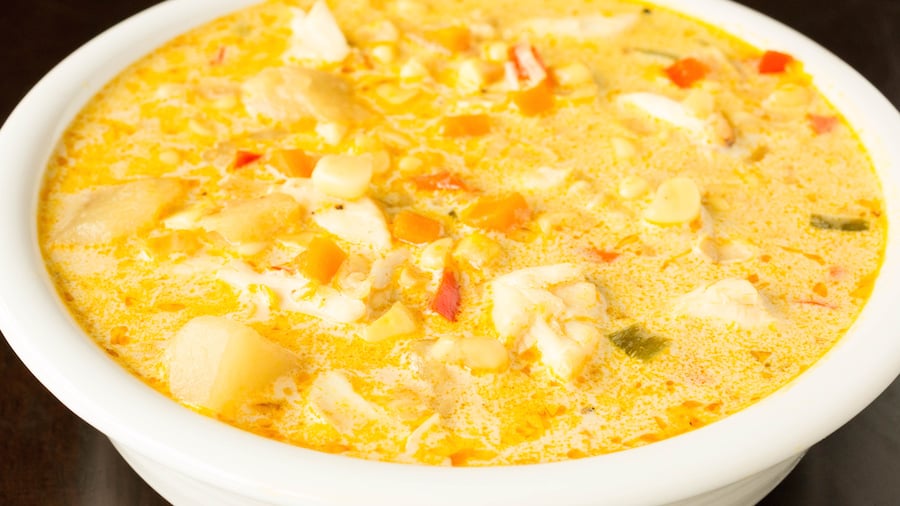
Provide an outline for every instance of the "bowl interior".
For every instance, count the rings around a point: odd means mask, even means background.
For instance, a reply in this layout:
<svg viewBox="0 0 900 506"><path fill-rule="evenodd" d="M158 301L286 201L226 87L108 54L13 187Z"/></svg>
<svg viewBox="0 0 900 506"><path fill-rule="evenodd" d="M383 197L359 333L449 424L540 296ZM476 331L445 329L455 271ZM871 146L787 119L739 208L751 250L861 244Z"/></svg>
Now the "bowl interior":
<svg viewBox="0 0 900 506"><path fill-rule="evenodd" d="M250 434L191 412L151 389L110 360L78 327L59 300L44 267L37 244L36 209L42 170L63 130L94 93L125 66L181 32L230 11L254 3L250 0L169 0L109 30L66 59L30 92L0 130L0 187L9 189L0 207L0 324L7 339L29 369L69 408L110 437L149 458L202 480L255 497L283 500L329 500L349 504L455 504L464 501L525 504L606 502L611 504L674 501L739 480L798 453L832 432L871 402L900 373L900 338L900 313L893 308L900 294L900 238L890 228L885 263L870 301L849 334L819 362L784 389L743 411L702 429L641 448L579 461L514 467L445 469L369 462L300 449ZM759 47L784 49L802 60L821 91L846 116L869 151L882 180L890 223L900 223L900 116L890 103L855 71L805 37L753 11L724 0L656 0L661 4L715 25Z"/></svg>

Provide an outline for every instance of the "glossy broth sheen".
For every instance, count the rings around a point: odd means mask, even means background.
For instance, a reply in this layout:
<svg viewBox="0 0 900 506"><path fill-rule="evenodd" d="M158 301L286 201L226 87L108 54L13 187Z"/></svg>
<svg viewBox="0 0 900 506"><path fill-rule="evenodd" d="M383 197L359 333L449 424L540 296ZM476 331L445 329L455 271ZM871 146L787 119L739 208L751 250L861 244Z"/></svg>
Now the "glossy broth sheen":
<svg viewBox="0 0 900 506"><path fill-rule="evenodd" d="M108 353L155 388L204 413L260 434L304 447L370 459L443 465L491 465L545 462L602 454L654 442L719 420L776 391L822 356L850 327L865 302L881 261L886 233L882 196L871 162L850 127L813 87L800 62L753 47L701 23L662 9L621 1L478 1L350 0L330 3L339 31L327 31L327 6L274 0L217 20L172 41L127 69L94 98L66 131L48 170L39 212L40 240L49 270L76 319ZM252 358L244 350L218 362L207 349L231 335L220 323L235 321L251 345L283 360ZM215 323L198 331L181 330L191 320ZM179 356L174 335L195 346Z"/></svg>

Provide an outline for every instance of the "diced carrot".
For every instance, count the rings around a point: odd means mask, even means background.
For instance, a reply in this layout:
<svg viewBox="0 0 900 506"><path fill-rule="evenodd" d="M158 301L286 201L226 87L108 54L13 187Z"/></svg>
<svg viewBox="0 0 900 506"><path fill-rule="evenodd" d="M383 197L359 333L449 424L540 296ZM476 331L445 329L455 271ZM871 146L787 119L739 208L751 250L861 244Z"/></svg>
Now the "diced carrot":
<svg viewBox="0 0 900 506"><path fill-rule="evenodd" d="M509 232L519 227L529 220L531 216L531 209L524 197L517 192L502 196L487 196L479 198L476 202L464 210L461 215L461 220L467 224L479 228L504 232Z"/></svg>
<svg viewBox="0 0 900 506"><path fill-rule="evenodd" d="M807 117L814 132L819 135L831 132L838 124L838 118L835 116L826 116L810 114Z"/></svg>
<svg viewBox="0 0 900 506"><path fill-rule="evenodd" d="M300 263L300 271L309 278L317 281L322 284L328 284L346 259L347 255L341 248L330 239L325 237L316 237L310 243L306 251L301 254Z"/></svg>
<svg viewBox="0 0 900 506"><path fill-rule="evenodd" d="M525 82L526 86L532 86L540 82L548 79L548 75L547 68L537 50L531 44L522 43L511 47L509 50L509 59L514 65L519 80Z"/></svg>
<svg viewBox="0 0 900 506"><path fill-rule="evenodd" d="M664 70L673 83L682 88L688 88L696 82L704 78L709 72L709 67L705 64L695 58L689 57L677 61Z"/></svg>
<svg viewBox="0 0 900 506"><path fill-rule="evenodd" d="M393 219L393 234L395 238L409 243L418 244L428 243L436 240L440 238L443 232L441 222L411 211L402 211Z"/></svg>
<svg viewBox="0 0 900 506"><path fill-rule="evenodd" d="M613 251L608 251L602 250L595 248L590 248L588 251L590 256L602 262L607 263L612 262L622 255L620 253Z"/></svg>
<svg viewBox="0 0 900 506"><path fill-rule="evenodd" d="M473 114L469 115L446 116L442 120L442 135L449 137L481 136L488 133L491 127L490 118L485 114Z"/></svg>
<svg viewBox="0 0 900 506"><path fill-rule="evenodd" d="M758 71L762 74L770 74L781 73L785 71L788 64L790 64L794 59L791 55L777 51L767 50L762 56L759 62Z"/></svg>
<svg viewBox="0 0 900 506"><path fill-rule="evenodd" d="M241 150L237 150L233 164L233 168L238 169L243 167L257 160L263 156L257 153Z"/></svg>
<svg viewBox="0 0 900 506"><path fill-rule="evenodd" d="M424 37L429 41L437 44L452 52L462 52L468 50L471 45L471 32L467 27L461 26L451 26L427 31Z"/></svg>
<svg viewBox="0 0 900 506"><path fill-rule="evenodd" d="M271 162L280 172L289 177L309 178L318 160L314 157L309 155L304 151L300 149L281 149L274 152L271 156Z"/></svg>
<svg viewBox="0 0 900 506"><path fill-rule="evenodd" d="M527 116L532 116L540 114L553 108L554 102L554 98L553 91L548 79L544 79L537 84L527 89L512 92L512 100L523 114Z"/></svg>
<svg viewBox="0 0 900 506"><path fill-rule="evenodd" d="M431 309L439 314L449 321L454 322L456 321L461 300L460 288L455 275L451 270L444 270L441 282L431 304Z"/></svg>
<svg viewBox="0 0 900 506"><path fill-rule="evenodd" d="M413 177L413 182L419 189L432 191L437 190L457 190L470 191L470 187L466 183L456 176L446 171L443 171L438 173Z"/></svg>
<svg viewBox="0 0 900 506"><path fill-rule="evenodd" d="M821 282L817 282L813 287L812 291L817 295L821 297L827 297L828 293L827 286Z"/></svg>

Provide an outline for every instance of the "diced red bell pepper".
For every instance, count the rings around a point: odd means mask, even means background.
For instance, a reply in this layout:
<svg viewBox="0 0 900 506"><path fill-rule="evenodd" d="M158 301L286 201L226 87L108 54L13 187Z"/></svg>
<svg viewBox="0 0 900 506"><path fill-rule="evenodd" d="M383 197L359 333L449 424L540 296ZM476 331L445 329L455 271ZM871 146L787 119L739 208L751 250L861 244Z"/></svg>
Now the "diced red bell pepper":
<svg viewBox="0 0 900 506"><path fill-rule="evenodd" d="M431 304L431 309L439 314L449 321L454 322L457 320L461 299L459 284L454 273L445 269L442 276L442 280Z"/></svg>
<svg viewBox="0 0 900 506"><path fill-rule="evenodd" d="M257 153L242 150L238 150L235 156L233 167L237 169L241 168L257 160L263 156Z"/></svg>
<svg viewBox="0 0 900 506"><path fill-rule="evenodd" d="M774 74L784 72L789 64L794 60L793 56L788 54L776 51L768 50L761 57L758 67L758 71L762 74Z"/></svg>
<svg viewBox="0 0 900 506"><path fill-rule="evenodd" d="M687 88L691 86L696 82L704 78L708 73L710 69L707 65L693 57L688 57L677 61L664 70L672 82L681 88Z"/></svg>

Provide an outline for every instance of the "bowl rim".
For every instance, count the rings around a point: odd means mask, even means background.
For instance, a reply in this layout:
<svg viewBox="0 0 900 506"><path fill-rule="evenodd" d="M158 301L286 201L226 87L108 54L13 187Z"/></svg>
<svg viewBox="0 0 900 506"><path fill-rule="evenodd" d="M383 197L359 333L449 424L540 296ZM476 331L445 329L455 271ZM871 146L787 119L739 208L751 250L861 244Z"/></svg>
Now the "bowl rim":
<svg viewBox="0 0 900 506"><path fill-rule="evenodd" d="M13 349L36 377L71 410L112 439L160 464L247 497L284 504L300 501L335 504L475 504L585 504L589 503L640 504L676 501L738 481L805 450L856 415L900 374L900 313L892 307L900 291L900 240L890 226L883 268L867 306L846 336L823 358L787 386L746 409L706 427L647 446L597 457L546 464L481 468L445 468L373 462L302 449L245 432L188 410L152 389L114 362L79 328L60 301L46 271L37 242L36 221L37 199L45 163L64 129L88 99L125 66L180 33L256 0L168 0L125 20L91 40L59 64L26 95L0 130L0 186L10 190L0 205L0 326ZM900 115L885 97L852 68L801 34L753 10L727 0L655 0L651 2L718 27L758 47L782 49L800 58L820 90L846 117L869 150L883 183L889 224L900 222L900 144L892 141L900 132Z"/></svg>

